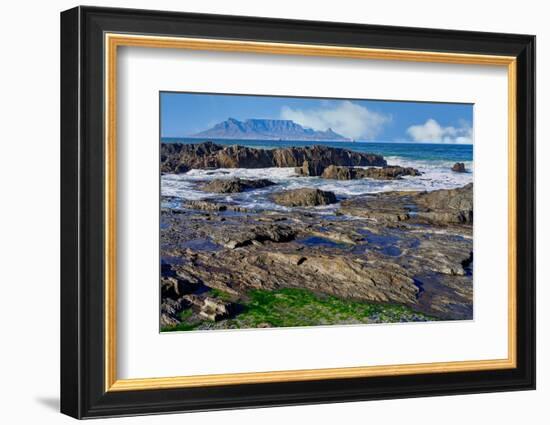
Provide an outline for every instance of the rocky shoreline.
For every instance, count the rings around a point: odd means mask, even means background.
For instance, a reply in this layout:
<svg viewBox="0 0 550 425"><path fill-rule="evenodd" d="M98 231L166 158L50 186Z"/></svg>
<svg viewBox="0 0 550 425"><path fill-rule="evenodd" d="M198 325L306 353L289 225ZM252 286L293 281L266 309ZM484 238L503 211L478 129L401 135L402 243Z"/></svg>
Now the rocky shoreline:
<svg viewBox="0 0 550 425"><path fill-rule="evenodd" d="M191 169L226 168L257 168L280 167L303 167L305 163L311 164L312 168L321 172L330 165L347 166L387 166L386 162L381 155L355 152L347 149L333 148L317 145L309 147L300 147L269 149L261 149L235 145L222 145L211 142L206 142L195 144L168 143L161 144L161 173L184 173ZM306 174L310 175L321 175L319 174Z"/></svg>
<svg viewBox="0 0 550 425"><path fill-rule="evenodd" d="M223 198L224 194L258 190L274 185L270 180L218 179L207 183L196 181L197 189L221 195L210 200L163 199L163 203L173 206L161 208L161 329L168 330L214 329L439 320L458 320L473 319L472 261L473 185L427 192L387 192L336 199L333 193L316 189L282 189L273 193L273 201L289 209L285 211L245 208ZM381 156L323 147L274 149L266 150L204 143L192 145L163 145L161 171L179 174L191 168L277 166L311 170L317 176L332 174L335 180L354 178L386 179L417 178L420 174L417 169L389 166ZM321 214L317 208L324 205L333 205L334 212ZM364 170L384 170L360 175ZM297 170L296 179L305 174Z"/></svg>

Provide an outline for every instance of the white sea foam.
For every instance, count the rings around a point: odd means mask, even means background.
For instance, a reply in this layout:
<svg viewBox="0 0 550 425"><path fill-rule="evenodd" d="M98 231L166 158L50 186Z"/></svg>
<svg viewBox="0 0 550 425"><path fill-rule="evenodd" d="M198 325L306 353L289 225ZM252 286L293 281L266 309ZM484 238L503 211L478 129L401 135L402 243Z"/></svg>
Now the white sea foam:
<svg viewBox="0 0 550 425"><path fill-rule="evenodd" d="M206 170L191 170L185 174L173 175L162 175L161 186L162 195L181 199L183 201L193 200L212 199L236 203L246 208L259 210L265 209L285 211L289 208L276 205L271 201L270 196L273 192L290 189L307 188L315 188L334 192L340 200L352 196L389 191L409 191L447 189L460 187L473 181L473 162L465 162L468 173L458 173L451 171L453 161L425 161L408 160L398 157L387 157L389 164L416 168L422 172L422 176L409 176L396 180L384 180L364 179L344 181L325 179L318 177L301 177L296 174L293 168L274 168L246 169L242 168ZM276 185L260 189L233 194L218 194L205 192L200 189L200 185L215 179L227 179L236 177L250 179L268 179L276 183ZM314 211L321 213L332 213L337 206L316 207Z"/></svg>
<svg viewBox="0 0 550 425"><path fill-rule="evenodd" d="M217 195L201 191L196 184L183 178L184 175L164 175L161 179L161 192L162 196L179 198L185 200L198 200L217 197Z"/></svg>
<svg viewBox="0 0 550 425"><path fill-rule="evenodd" d="M273 167L271 168L260 168L256 169L244 168L222 168L209 170L193 169L182 175L178 175L178 177L183 177L188 181L208 181L221 178L234 178L257 179L265 178L274 181L285 180L291 177L295 176L294 168L281 168Z"/></svg>

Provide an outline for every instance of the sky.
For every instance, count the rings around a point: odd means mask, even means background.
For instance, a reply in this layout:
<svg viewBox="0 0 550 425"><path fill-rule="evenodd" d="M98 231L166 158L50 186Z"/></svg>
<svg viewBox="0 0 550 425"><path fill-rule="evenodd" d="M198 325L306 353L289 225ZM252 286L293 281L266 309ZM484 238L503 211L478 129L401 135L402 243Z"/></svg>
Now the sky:
<svg viewBox="0 0 550 425"><path fill-rule="evenodd" d="M161 92L160 96L161 108L161 137L186 137L205 130L229 118L234 118L242 121L248 119L289 119L303 126L324 132L329 128L345 137L362 141L453 143L464 144L472 144L473 105L467 104L338 99L213 94Z"/></svg>

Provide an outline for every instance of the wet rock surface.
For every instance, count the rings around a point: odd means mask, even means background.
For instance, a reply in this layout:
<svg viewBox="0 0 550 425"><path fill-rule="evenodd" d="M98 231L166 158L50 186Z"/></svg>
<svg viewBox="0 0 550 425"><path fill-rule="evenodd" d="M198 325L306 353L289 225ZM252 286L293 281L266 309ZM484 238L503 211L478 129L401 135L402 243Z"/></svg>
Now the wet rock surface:
<svg viewBox="0 0 550 425"><path fill-rule="evenodd" d="M431 192L388 192L372 195L361 196L342 201L341 212L349 215L367 218L380 222L400 222L414 218L416 222L436 224L473 224L473 184L469 184L461 188L436 190Z"/></svg>
<svg viewBox="0 0 550 425"><path fill-rule="evenodd" d="M328 179L345 180L349 180L367 178L382 180L390 180L399 179L405 176L420 176L421 174L418 170L411 167L391 166L387 166L379 168L372 167L370 168L363 168L343 167L331 165L323 170L321 177Z"/></svg>
<svg viewBox="0 0 550 425"><path fill-rule="evenodd" d="M297 189L284 191L274 194L273 197L274 202L280 205L291 207L307 207L325 205L336 203L337 201L335 194L329 191L323 191L318 189L305 188L301 189Z"/></svg>
<svg viewBox="0 0 550 425"><path fill-rule="evenodd" d="M454 164L451 169L452 171L462 173L467 172L466 167L465 169L465 164L461 162L458 162Z"/></svg>
<svg viewBox="0 0 550 425"><path fill-rule="evenodd" d="M375 306L401 306L410 310L398 313L406 320L446 320L471 319L473 312L472 262L472 184L458 189L428 192L391 192L375 195L353 197L342 202L335 215L314 214L307 209L295 208L288 212L262 211L227 214L231 205L203 201L209 208L200 203L187 203L182 210L162 209L161 214L162 297L161 312L161 326L172 329L192 323L193 329L218 329L243 326L239 321L257 290L273 295L275 301L281 291L307 291L317 297L329 297L351 303L371 303ZM345 323L368 323L385 320L383 314L376 313L367 318L343 319ZM276 326L275 318L271 323L262 319L255 327ZM330 318L319 316L314 324L331 323ZM188 208L190 204L201 208Z"/></svg>
<svg viewBox="0 0 550 425"><path fill-rule="evenodd" d="M184 204L187 208L191 209L207 211L214 211L221 212L225 211L242 212L246 212L248 209L235 205L230 205L222 203L209 201L196 200L190 201Z"/></svg>
<svg viewBox="0 0 550 425"><path fill-rule="evenodd" d="M415 201L427 210L422 213L424 217L431 221L447 223L473 223L473 184L471 183L461 188L446 190L438 190L430 192L423 192L417 195Z"/></svg>
<svg viewBox="0 0 550 425"><path fill-rule="evenodd" d="M245 228L228 224L225 229L217 229L211 233L211 238L217 243L227 248L233 249L255 244L257 245L266 242L288 242L294 239L297 233L296 230L287 225L273 224L263 224L246 226Z"/></svg>
<svg viewBox="0 0 550 425"><path fill-rule="evenodd" d="M275 183L267 179L261 179L255 180L235 178L229 179L216 179L202 186L203 191L218 193L235 193L242 192L246 190L257 189L275 185Z"/></svg>

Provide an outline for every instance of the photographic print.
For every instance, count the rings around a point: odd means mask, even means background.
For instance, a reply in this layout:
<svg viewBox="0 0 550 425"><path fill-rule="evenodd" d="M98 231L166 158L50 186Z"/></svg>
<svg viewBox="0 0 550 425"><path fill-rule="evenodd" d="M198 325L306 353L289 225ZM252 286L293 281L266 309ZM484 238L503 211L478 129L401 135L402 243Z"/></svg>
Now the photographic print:
<svg viewBox="0 0 550 425"><path fill-rule="evenodd" d="M535 37L531 35L324 22L79 6L61 13L61 321L60 412L79 419L212 410L375 400L535 389L536 344L535 277ZM184 353L199 361L166 361L166 353Z"/></svg>
<svg viewBox="0 0 550 425"><path fill-rule="evenodd" d="M172 92L160 92L160 326L161 332L444 321L473 319L473 104Z"/></svg>

